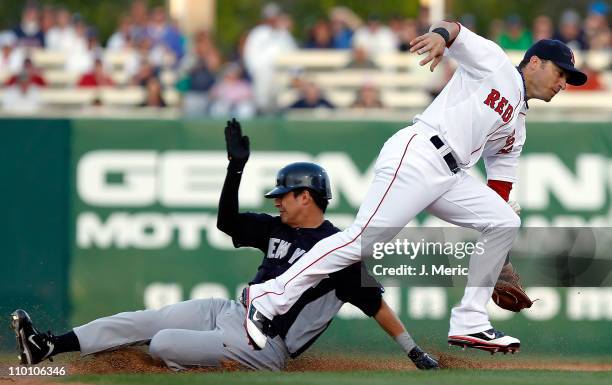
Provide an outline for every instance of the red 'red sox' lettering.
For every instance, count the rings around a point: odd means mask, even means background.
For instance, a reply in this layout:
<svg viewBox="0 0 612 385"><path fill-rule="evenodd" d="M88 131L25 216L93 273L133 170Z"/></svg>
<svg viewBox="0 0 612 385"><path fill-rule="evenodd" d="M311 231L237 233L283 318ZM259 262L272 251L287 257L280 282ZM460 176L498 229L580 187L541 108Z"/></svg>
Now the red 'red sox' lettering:
<svg viewBox="0 0 612 385"><path fill-rule="evenodd" d="M505 124L511 119L513 111L512 105L508 104L509 100L501 96L500 92L495 89L491 89L491 90L484 102L484 104L490 107L501 116Z"/></svg>
<svg viewBox="0 0 612 385"><path fill-rule="evenodd" d="M492 108L496 107L495 106L495 103L498 99L499 101L500 94L497 90L493 89L491 91L484 102L484 104L489 106Z"/></svg>

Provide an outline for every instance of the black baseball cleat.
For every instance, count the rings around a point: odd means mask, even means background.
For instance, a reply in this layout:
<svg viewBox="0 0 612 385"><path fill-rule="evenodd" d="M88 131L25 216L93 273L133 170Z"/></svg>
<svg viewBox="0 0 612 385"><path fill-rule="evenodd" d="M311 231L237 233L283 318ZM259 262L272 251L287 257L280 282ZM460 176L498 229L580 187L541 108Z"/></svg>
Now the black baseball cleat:
<svg viewBox="0 0 612 385"><path fill-rule="evenodd" d="M259 311L255 307L252 303L249 296L249 289L246 287L246 310L245 327L249 340L255 349L259 350L265 347L267 340L267 332L271 327L271 321L267 318Z"/></svg>
<svg viewBox="0 0 612 385"><path fill-rule="evenodd" d="M18 309L11 314L11 326L15 333L18 346L20 353L19 357L21 365L30 365L39 363L47 358L52 361L51 357L54 350L54 337L49 331L45 334L39 332L33 325L30 317L24 310Z"/></svg>
<svg viewBox="0 0 612 385"><path fill-rule="evenodd" d="M516 338L510 336L506 336L503 332L495 330L493 328L482 332L464 335L454 335L448 337L448 343L451 345L459 346L465 349L466 347L479 349L488 351L492 354L499 352L505 354L518 352L520 348L520 341Z"/></svg>
<svg viewBox="0 0 612 385"><path fill-rule="evenodd" d="M425 370L436 370L440 369L438 362L428 354L416 345L408 354L408 356L412 361L418 369Z"/></svg>

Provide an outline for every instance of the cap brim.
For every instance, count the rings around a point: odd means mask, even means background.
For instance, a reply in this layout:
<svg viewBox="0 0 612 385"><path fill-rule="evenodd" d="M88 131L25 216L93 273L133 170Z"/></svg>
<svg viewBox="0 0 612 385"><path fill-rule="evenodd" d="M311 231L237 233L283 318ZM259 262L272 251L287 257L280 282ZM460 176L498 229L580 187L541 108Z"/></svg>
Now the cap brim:
<svg viewBox="0 0 612 385"><path fill-rule="evenodd" d="M290 191L291 191L291 189L287 187L277 187L275 188L264 195L265 198L274 198L279 197L285 194Z"/></svg>
<svg viewBox="0 0 612 385"><path fill-rule="evenodd" d="M587 80L587 75L574 67L564 63L554 63L565 71L566 71L567 75L567 83L574 86L580 86L585 84Z"/></svg>

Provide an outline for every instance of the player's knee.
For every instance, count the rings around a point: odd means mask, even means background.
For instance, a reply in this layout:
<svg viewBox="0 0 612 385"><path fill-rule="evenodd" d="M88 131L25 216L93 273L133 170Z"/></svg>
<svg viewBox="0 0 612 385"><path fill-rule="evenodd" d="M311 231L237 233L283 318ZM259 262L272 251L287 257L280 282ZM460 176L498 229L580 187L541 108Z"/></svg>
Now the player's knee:
<svg viewBox="0 0 612 385"><path fill-rule="evenodd" d="M173 338L171 330L161 330L154 335L150 342L149 351L150 355L155 359L166 361L172 357L174 349Z"/></svg>
<svg viewBox="0 0 612 385"><path fill-rule="evenodd" d="M521 225L521 220L519 216L511 210L509 212L505 213L506 214L502 217L497 225L499 227L505 228L512 229L514 230L519 228Z"/></svg>
<svg viewBox="0 0 612 385"><path fill-rule="evenodd" d="M504 228L515 229L519 228L521 224L521 220L519 216L508 206L503 212L499 213L497 218L492 225L495 227Z"/></svg>
<svg viewBox="0 0 612 385"><path fill-rule="evenodd" d="M508 233L516 235L518 232L521 225L521 220L519 216L511 210L509 210L500 215L487 226L484 231L485 233L500 232Z"/></svg>
<svg viewBox="0 0 612 385"><path fill-rule="evenodd" d="M513 219L513 227L518 228L520 227L522 222L520 216L515 213L514 212Z"/></svg>

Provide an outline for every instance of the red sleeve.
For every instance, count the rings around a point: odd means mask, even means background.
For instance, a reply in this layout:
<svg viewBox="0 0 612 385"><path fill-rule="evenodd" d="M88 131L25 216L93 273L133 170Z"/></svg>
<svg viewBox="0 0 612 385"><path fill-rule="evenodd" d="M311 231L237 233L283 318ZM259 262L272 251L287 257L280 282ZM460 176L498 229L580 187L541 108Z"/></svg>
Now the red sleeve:
<svg viewBox="0 0 612 385"><path fill-rule="evenodd" d="M501 181L497 180L489 180L488 182L488 186L501 196L505 201L509 201L509 195L512 188L512 182Z"/></svg>
<svg viewBox="0 0 612 385"><path fill-rule="evenodd" d="M45 80L42 76L38 75L33 75L31 79L32 79L32 83L42 87L44 87L47 85Z"/></svg>
<svg viewBox="0 0 612 385"><path fill-rule="evenodd" d="M16 84L17 80L17 75L13 75L6 81L5 86L10 86Z"/></svg>
<svg viewBox="0 0 612 385"><path fill-rule="evenodd" d="M97 84L95 78L89 74L83 74L78 83L79 88L80 87L93 87L97 86Z"/></svg>

